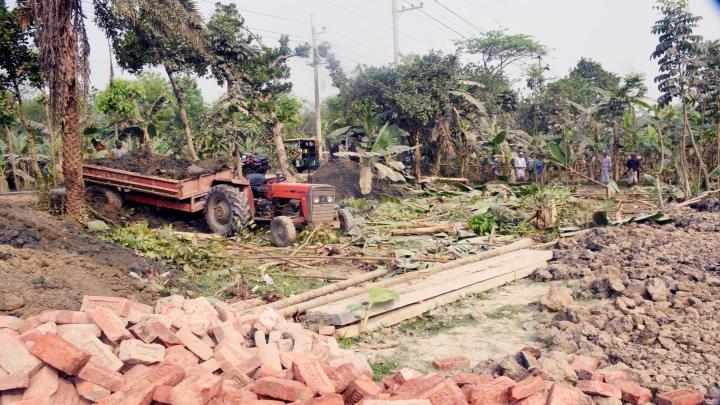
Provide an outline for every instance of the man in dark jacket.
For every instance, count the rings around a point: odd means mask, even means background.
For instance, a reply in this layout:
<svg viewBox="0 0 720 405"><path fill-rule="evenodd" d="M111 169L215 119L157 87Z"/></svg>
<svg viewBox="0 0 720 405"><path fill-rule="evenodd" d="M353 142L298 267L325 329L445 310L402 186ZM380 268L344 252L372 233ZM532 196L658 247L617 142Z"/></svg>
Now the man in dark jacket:
<svg viewBox="0 0 720 405"><path fill-rule="evenodd" d="M640 167L641 167L639 158L634 154L630 154L630 158L627 162L627 166L630 179L630 186L638 185L639 181Z"/></svg>

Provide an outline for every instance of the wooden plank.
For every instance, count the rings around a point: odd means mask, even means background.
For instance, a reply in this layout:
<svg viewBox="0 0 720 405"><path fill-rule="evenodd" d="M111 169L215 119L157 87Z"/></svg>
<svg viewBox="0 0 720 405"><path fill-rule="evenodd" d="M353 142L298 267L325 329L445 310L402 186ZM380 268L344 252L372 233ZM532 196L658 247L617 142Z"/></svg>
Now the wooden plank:
<svg viewBox="0 0 720 405"><path fill-rule="evenodd" d="M477 263L463 266L433 275L417 283L412 283L392 288L401 298L380 305L374 306L371 311L371 317L387 312L450 292L496 277L515 271L519 268L547 262L553 256L551 251L533 251L527 250L512 253ZM308 320L327 320L332 324L338 326L350 324L360 319L360 313L348 309L367 302L367 297L363 295L350 299L320 307L308 312Z"/></svg>
<svg viewBox="0 0 720 405"><path fill-rule="evenodd" d="M387 286L400 294L405 294L417 290L431 288L436 284L466 276L469 274L468 269L477 271L481 271L504 265L510 263L514 260L518 260L524 256L528 250L526 249L516 252L514 252L477 262L468 264L445 270L441 272L418 275L412 279L407 280ZM356 316L349 314L348 307L350 307L362 304L367 300L368 289L357 291L356 294L315 307L311 310L307 311L307 318L309 322L329 321L333 318L333 314L348 313L344 315L350 318L346 323L357 320ZM438 295L445 292L445 291L433 295ZM524 252L521 255L517 252ZM341 322L339 325L346 324Z"/></svg>
<svg viewBox="0 0 720 405"><path fill-rule="evenodd" d="M364 333L385 327L394 325L411 318L419 316L440 306L454 302L466 295L487 291L505 284L514 281L527 277L536 270L547 266L547 263L543 263L526 267L510 273L481 282L453 292L442 295L426 301L413 304L369 319L365 327ZM336 329L337 336L342 337L357 337L359 334L359 323Z"/></svg>

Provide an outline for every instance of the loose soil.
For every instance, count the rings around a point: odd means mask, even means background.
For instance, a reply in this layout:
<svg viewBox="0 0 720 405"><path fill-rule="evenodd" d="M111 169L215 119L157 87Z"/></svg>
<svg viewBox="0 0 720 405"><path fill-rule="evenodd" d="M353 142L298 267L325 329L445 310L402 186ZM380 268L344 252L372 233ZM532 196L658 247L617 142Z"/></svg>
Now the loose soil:
<svg viewBox="0 0 720 405"><path fill-rule="evenodd" d="M149 274L159 274L172 270L155 261L138 256L128 249L103 241L71 224L63 222L44 212L29 207L0 203L0 293L0 313L24 317L36 314L47 309L62 309L77 310L84 295L108 295L125 297L148 303L157 299L157 293L152 283L146 283L128 274L132 272L144 277Z"/></svg>
<svg viewBox="0 0 720 405"><path fill-rule="evenodd" d="M228 167L221 159L206 159L197 161L193 161L186 159L154 154L145 149L137 149L129 153L118 159L105 158L90 160L86 164L101 166L143 174L156 176L178 180L191 179L199 177L204 174L214 173L228 169Z"/></svg>
<svg viewBox="0 0 720 405"><path fill-rule="evenodd" d="M319 184L327 184L335 187L337 201L352 198L357 198L378 199L381 195L385 194L397 197L402 197L407 195L406 185L402 183L393 183L386 181L374 179L373 184L373 189L370 194L364 196L361 192L359 184L359 163L353 161L340 159L329 161L319 168L311 177L312 183Z"/></svg>
<svg viewBox="0 0 720 405"><path fill-rule="evenodd" d="M668 209L675 223L664 225L631 224L623 227L597 229L583 237L572 240L562 240L555 251L555 260L546 271L536 272L536 278L560 280L582 278L574 292L583 301L559 313L552 324L540 334L541 339L552 348L568 353L589 353L609 364L624 364L636 370L647 387L659 391L688 387L704 390L708 400L719 397L717 383L720 379L720 302L720 220L717 201L699 204L696 209Z"/></svg>

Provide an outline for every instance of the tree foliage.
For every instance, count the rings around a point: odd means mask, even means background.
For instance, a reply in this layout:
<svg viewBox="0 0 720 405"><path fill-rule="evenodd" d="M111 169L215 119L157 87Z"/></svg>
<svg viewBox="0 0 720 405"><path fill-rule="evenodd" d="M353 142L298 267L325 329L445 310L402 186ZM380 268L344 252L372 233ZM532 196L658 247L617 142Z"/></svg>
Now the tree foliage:
<svg viewBox="0 0 720 405"><path fill-rule="evenodd" d="M503 71L509 66L520 61L547 54L547 48L529 35L521 34L509 34L504 30L493 30L480 33L476 37L470 38L459 43L459 44L466 53L480 56L482 65L484 69L490 72Z"/></svg>

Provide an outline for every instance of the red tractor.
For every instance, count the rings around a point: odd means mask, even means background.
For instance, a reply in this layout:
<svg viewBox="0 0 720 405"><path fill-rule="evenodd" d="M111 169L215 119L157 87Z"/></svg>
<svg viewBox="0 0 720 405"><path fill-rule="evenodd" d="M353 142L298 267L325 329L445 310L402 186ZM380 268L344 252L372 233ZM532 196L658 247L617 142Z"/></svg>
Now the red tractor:
<svg viewBox="0 0 720 405"><path fill-rule="evenodd" d="M288 182L286 178L279 176L267 178L261 173L248 173L246 178L236 177L231 170L202 175L194 179L176 180L94 165L84 165L83 174L87 190L87 199L91 205L116 206L118 213L124 200L142 204L190 212L204 211L207 224L214 233L230 237L254 222L269 222L273 244L282 247L289 246L296 240L297 228L305 226L313 227L329 223L347 233L355 224L349 211L339 208L335 198L335 188L329 185Z"/></svg>

